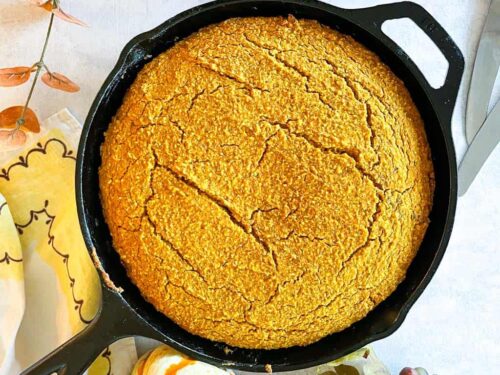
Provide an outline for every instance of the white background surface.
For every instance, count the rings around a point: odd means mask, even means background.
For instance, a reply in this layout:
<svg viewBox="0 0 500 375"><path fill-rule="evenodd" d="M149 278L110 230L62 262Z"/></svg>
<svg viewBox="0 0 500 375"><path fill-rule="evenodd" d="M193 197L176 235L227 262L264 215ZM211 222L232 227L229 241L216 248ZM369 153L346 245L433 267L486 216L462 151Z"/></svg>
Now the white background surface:
<svg viewBox="0 0 500 375"><path fill-rule="evenodd" d="M500 365L500 147L497 147L467 194L459 200L454 230L446 255L432 282L410 312L402 327L393 335L374 344L376 352L395 374L406 365L426 367L429 371L440 375L467 374L481 375L499 372ZM79 120L83 121L94 97L126 42L136 35L155 26L177 13L206 1L182 0L61 0L63 8L88 23L90 27L84 28L56 21L45 62L52 70L65 74L82 87L78 94L68 94L51 90L41 85L37 87L31 106L42 119L67 106ZM422 5L440 22L459 46L466 60L466 69L452 125L458 161L466 150L463 126L465 103L475 51L490 0L418 0ZM47 13L28 4L28 0L0 0L0 67L30 65L37 59L41 49L48 20ZM423 70L433 78L444 73L435 62L436 57L415 38L415 30L398 29L397 36L423 66ZM8 106L23 104L28 90L28 85L14 88L0 88L0 110ZM374 5L383 1L359 0L344 1L336 0L329 3L350 8ZM498 83L494 101L498 96Z"/></svg>

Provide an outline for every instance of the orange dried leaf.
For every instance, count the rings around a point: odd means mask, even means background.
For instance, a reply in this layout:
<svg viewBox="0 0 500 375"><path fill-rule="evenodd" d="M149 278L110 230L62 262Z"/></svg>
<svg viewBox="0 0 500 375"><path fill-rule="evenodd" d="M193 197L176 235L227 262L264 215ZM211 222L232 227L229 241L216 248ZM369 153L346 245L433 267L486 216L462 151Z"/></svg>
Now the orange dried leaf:
<svg viewBox="0 0 500 375"><path fill-rule="evenodd" d="M42 75L41 79L44 83L50 87L60 90L68 92L76 92L80 90L79 86L73 82L68 78L62 74L53 72L51 73L47 72Z"/></svg>
<svg viewBox="0 0 500 375"><path fill-rule="evenodd" d="M54 8L53 1L51 0L33 0L29 1L34 5L42 8L48 11L48 12L52 12L52 11Z"/></svg>
<svg viewBox="0 0 500 375"><path fill-rule="evenodd" d="M62 10L60 6L55 7L51 0L46 1L40 0L32 0L33 4L53 13L57 17L65 21L82 26L88 26L84 22L69 14Z"/></svg>
<svg viewBox="0 0 500 375"><path fill-rule="evenodd" d="M39 6L44 9L50 12L52 12L54 8L52 2L53 1L48 1L46 2L39 5Z"/></svg>
<svg viewBox="0 0 500 375"><path fill-rule="evenodd" d="M59 7L53 9L52 12L55 16L65 21L82 26L87 26L84 22L69 14L65 12Z"/></svg>
<svg viewBox="0 0 500 375"><path fill-rule="evenodd" d="M12 130L0 130L0 142L6 143L7 145L14 146L20 146L24 144L26 142L27 138L26 133L20 129L16 129Z"/></svg>
<svg viewBox="0 0 500 375"><path fill-rule="evenodd" d="M24 83L29 79L32 68L30 67L20 66L22 67L18 67L6 68L0 69L0 86L6 87L10 87L20 85Z"/></svg>
<svg viewBox="0 0 500 375"><path fill-rule="evenodd" d="M51 0L31 0L31 4L42 8L49 12L52 12L54 8L53 3Z"/></svg>
<svg viewBox="0 0 500 375"><path fill-rule="evenodd" d="M17 125L17 120L21 117L23 110L24 106L13 106L6 109L0 112L0 129L15 129ZM25 112L24 118L24 122L20 128L26 131L37 133L40 131L40 125L37 117L33 110L27 108Z"/></svg>

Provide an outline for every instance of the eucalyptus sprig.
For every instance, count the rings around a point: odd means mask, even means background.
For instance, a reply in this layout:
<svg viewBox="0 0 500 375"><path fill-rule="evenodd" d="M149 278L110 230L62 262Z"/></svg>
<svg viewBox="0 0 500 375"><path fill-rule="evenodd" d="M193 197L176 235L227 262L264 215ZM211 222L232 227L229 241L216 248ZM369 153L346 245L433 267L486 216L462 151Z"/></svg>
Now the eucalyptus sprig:
<svg viewBox="0 0 500 375"><path fill-rule="evenodd" d="M5 87L11 87L20 85L28 81L32 73L34 73L34 77L26 100L24 106L15 106L7 108L0 112L0 142L4 142L18 147L26 142L26 132L38 133L40 130L40 126L37 116L29 106L34 90L40 77L43 83L52 88L68 92L75 92L79 91L79 86L64 75L60 73L53 72L49 69L44 60L48 45L55 17L74 24L85 26L83 22L63 11L60 5L60 0L32 0L31 3L51 13L41 54L39 60L30 66L22 66L0 69L0 86ZM43 70L45 73L41 74Z"/></svg>

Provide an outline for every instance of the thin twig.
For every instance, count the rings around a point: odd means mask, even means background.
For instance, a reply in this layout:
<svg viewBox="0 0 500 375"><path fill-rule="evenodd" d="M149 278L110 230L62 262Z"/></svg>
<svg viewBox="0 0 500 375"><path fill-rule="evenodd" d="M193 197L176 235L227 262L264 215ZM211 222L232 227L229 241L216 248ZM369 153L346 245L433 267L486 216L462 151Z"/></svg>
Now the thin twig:
<svg viewBox="0 0 500 375"><path fill-rule="evenodd" d="M18 130L25 122L25 114L32 96L35 87L37 82L38 78L43 66L45 66L44 61L44 56L47 48L48 42L51 33L54 17L54 13L51 13L51 15L46 35L44 44L41 55L39 61L35 64L37 68L33 82L31 87L25 104L22 113L20 117L16 122L16 128L14 132ZM53 0L54 7L58 4L57 0Z"/></svg>
<svg viewBox="0 0 500 375"><path fill-rule="evenodd" d="M53 74L49 69L47 65L44 63L43 62L43 67L47 72L48 74L52 76Z"/></svg>

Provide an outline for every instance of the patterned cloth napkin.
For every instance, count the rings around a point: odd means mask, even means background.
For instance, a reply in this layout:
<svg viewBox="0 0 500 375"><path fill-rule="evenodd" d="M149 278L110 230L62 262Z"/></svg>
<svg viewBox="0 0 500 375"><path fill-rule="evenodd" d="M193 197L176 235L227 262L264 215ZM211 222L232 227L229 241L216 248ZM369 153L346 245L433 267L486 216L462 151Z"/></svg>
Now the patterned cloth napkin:
<svg viewBox="0 0 500 375"><path fill-rule="evenodd" d="M80 133L80 125L67 110L62 110L42 123L43 134L15 156L10 152L0 153L0 375L18 374L21 370L29 366L83 329L92 319L100 302L99 283L95 269L91 262L80 232L76 209L74 185L76 142ZM89 374L129 374L137 358L133 337L118 342L105 349L88 371Z"/></svg>

